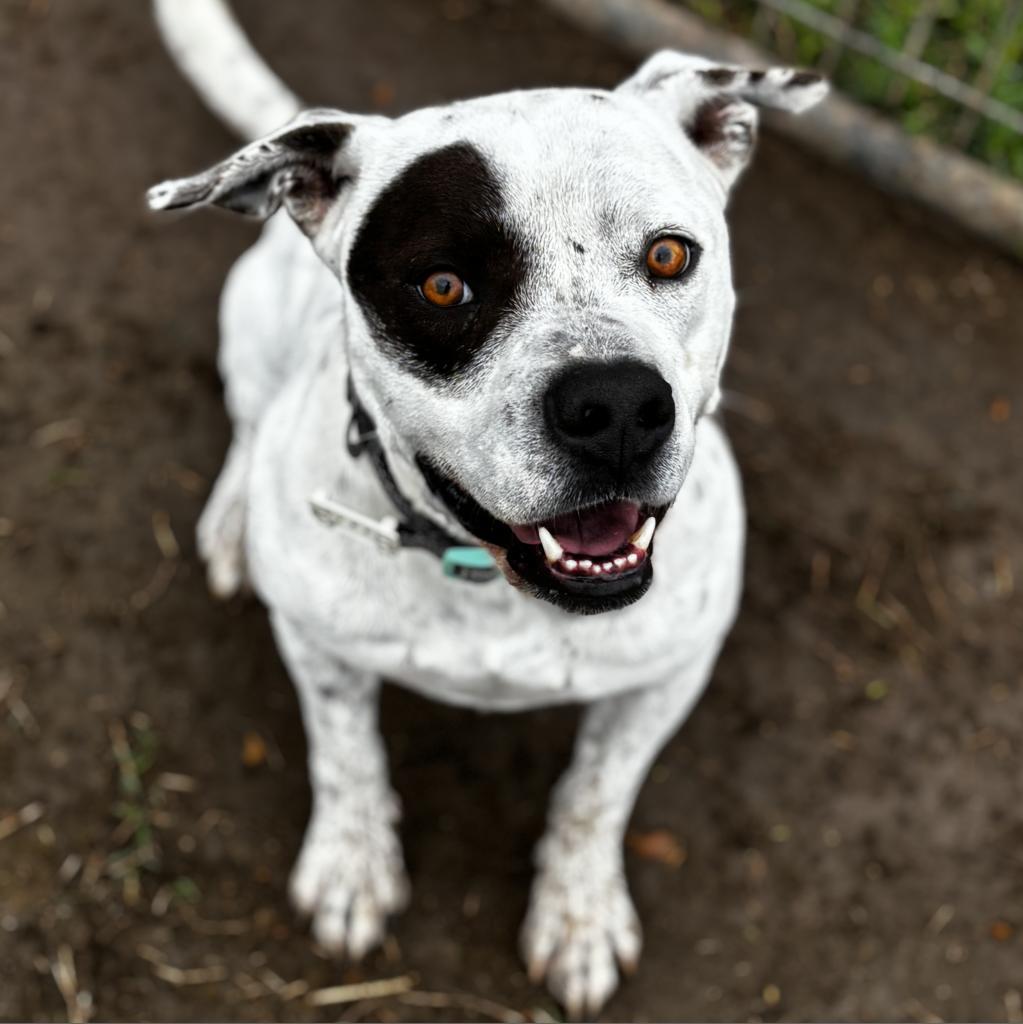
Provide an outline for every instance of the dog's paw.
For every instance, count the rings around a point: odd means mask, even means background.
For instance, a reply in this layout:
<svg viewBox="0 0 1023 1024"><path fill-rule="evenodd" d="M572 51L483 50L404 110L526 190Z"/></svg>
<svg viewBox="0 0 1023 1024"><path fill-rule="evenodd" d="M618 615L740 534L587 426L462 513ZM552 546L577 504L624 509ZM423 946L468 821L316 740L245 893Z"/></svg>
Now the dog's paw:
<svg viewBox="0 0 1023 1024"><path fill-rule="evenodd" d="M527 917L522 930L522 949L531 980L537 984L546 977L547 987L573 1020L596 1014L617 988L619 971L631 972L637 964L642 944L642 932L621 871L594 874L584 869L578 873L563 869L555 873L543 869L535 881Z"/></svg>
<svg viewBox="0 0 1023 1024"><path fill-rule="evenodd" d="M312 932L318 943L330 952L358 959L385 939L388 916L404 909L409 899L409 886L398 839L392 827L385 822L366 823L364 828L347 823L314 820L310 825L290 881L290 897L298 910L312 918Z"/></svg>

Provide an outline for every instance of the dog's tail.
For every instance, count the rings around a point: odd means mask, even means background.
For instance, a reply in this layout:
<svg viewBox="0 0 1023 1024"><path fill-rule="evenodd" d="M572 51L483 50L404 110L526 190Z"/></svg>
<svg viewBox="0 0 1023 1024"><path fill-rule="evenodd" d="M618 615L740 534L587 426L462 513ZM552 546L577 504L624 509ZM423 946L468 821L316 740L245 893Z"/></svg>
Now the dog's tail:
<svg viewBox="0 0 1023 1024"><path fill-rule="evenodd" d="M154 0L155 15L163 39L172 57L209 107L243 137L251 140L275 130L296 115L302 107L299 100L262 60L251 45L224 0Z"/></svg>

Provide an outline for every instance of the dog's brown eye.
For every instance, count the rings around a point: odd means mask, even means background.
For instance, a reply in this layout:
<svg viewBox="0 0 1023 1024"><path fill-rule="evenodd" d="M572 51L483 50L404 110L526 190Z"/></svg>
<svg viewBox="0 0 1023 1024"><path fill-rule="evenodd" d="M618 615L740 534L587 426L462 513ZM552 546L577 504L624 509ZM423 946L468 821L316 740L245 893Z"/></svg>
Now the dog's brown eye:
<svg viewBox="0 0 1023 1024"><path fill-rule="evenodd" d="M688 264L690 257L688 245L680 239L667 237L656 240L649 248L646 255L646 264L651 275L660 278L674 278L681 274Z"/></svg>
<svg viewBox="0 0 1023 1024"><path fill-rule="evenodd" d="M471 294L466 284L458 275L451 271L439 271L431 274L425 279L419 289L424 298L433 305L444 307L455 306L471 298Z"/></svg>

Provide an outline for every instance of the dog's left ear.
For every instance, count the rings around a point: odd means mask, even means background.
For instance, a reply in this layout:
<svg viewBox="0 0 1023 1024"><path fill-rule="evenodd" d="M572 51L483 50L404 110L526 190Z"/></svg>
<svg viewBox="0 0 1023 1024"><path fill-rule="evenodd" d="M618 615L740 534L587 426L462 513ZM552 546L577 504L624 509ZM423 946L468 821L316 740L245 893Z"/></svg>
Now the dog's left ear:
<svg viewBox="0 0 1023 1024"><path fill-rule="evenodd" d="M669 117L713 164L726 187L730 187L749 161L756 135L758 105L800 114L822 100L828 91L827 82L817 73L790 68L755 70L721 65L696 56L665 50L649 58L634 75L621 84L617 91L632 94L649 103Z"/></svg>
<svg viewBox="0 0 1023 1024"><path fill-rule="evenodd" d="M343 185L351 177L352 169L346 155L353 134L363 119L334 110L308 110L282 128L244 147L222 162L192 177L166 181L150 189L146 196L150 208L156 210L187 209L199 206L214 205L258 218L270 217L283 204L306 235L315 235Z"/></svg>

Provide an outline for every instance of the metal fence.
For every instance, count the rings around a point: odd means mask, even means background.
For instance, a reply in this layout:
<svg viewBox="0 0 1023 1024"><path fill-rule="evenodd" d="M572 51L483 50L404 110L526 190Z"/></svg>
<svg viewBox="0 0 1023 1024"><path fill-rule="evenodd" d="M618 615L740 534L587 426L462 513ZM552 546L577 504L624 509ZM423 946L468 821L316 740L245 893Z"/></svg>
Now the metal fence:
<svg viewBox="0 0 1023 1024"><path fill-rule="evenodd" d="M733 28L786 60L817 66L857 98L900 119L908 131L927 134L973 155L1014 176L1023 177L1023 0L917 0L882 4L877 0L748 0L738 3L719 3L714 0L683 0L684 5L705 17ZM865 61L873 64L873 72L865 72Z"/></svg>

